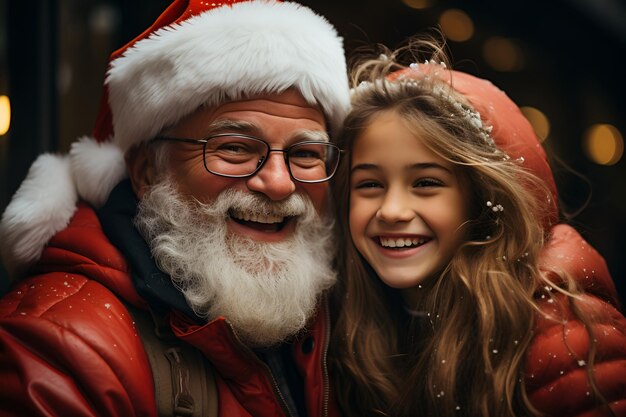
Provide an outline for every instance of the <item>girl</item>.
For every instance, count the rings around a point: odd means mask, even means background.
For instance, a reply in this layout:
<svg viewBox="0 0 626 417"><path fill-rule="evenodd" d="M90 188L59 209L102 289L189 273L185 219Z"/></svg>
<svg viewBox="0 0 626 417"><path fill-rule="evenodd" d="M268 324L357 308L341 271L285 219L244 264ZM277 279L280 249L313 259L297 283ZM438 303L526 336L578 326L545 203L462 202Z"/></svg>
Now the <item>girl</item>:
<svg viewBox="0 0 626 417"><path fill-rule="evenodd" d="M619 312L616 292L604 260L571 227L558 223L556 187L543 150L517 106L500 90L488 82L431 61L403 68L395 62L398 53L362 64L354 73L353 109L346 122L340 146L350 152L339 168L334 189L342 238L340 277L331 364L337 395L347 416L514 416L539 415L562 416L626 416L626 320Z"/></svg>

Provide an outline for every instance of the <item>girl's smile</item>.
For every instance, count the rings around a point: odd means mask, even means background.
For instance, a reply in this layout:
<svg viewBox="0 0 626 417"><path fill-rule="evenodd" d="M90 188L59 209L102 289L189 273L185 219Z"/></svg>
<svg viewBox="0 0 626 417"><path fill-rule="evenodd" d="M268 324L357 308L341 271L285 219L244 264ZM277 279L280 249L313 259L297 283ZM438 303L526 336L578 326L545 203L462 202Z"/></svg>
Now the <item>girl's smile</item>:
<svg viewBox="0 0 626 417"><path fill-rule="evenodd" d="M422 236L411 235L407 235L402 237L388 237L390 236L374 238L373 240L378 243L381 256L382 259L387 258L389 263L395 260L402 260L419 256L429 248L429 244L433 239Z"/></svg>

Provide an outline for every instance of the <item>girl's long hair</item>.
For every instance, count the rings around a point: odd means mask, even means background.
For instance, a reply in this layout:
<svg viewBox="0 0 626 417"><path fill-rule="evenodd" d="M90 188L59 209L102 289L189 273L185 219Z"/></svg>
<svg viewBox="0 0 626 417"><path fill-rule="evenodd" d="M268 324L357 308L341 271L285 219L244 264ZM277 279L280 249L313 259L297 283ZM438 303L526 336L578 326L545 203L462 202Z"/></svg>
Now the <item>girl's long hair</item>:
<svg viewBox="0 0 626 417"><path fill-rule="evenodd" d="M466 239L442 273L422 284L418 305L405 305L397 291L385 286L358 252L351 240L349 227L350 157L344 158L334 179L333 192L338 212L341 245L338 257L340 276L335 302L337 310L331 349L331 363L338 400L345 414L353 416L497 416L540 415L528 399L525 389L524 361L526 351L533 337L537 305L534 300L538 288L551 287L572 297L577 290L574 281L566 276L546 277L538 268L538 256L547 238L544 225L549 212L546 198L551 194L544 184L518 161L512 160L486 140L480 129L473 127L471 117L459 116L459 103L465 108L469 107L466 101L437 77L426 77L417 82L409 80L389 80L389 75L401 68L396 62L399 53L387 52L379 58L364 62L353 72L353 108L345 123L339 146L348 150L373 117L384 111L395 111L430 149L453 164L469 186L471 217L464 226ZM444 56L440 44L420 42L435 51L435 61L440 62ZM493 211L498 204L504 211Z"/></svg>

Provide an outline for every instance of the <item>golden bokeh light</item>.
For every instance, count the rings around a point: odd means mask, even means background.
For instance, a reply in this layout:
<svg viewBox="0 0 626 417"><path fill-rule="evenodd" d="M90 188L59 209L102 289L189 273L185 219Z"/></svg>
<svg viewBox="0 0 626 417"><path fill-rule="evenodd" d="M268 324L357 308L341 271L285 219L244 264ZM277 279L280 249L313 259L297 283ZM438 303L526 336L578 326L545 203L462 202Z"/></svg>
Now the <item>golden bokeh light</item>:
<svg viewBox="0 0 626 417"><path fill-rule="evenodd" d="M10 127L11 117L11 109L9 97L5 95L0 95L0 136L5 135L8 131Z"/></svg>
<svg viewBox="0 0 626 417"><path fill-rule="evenodd" d="M609 124L597 124L590 127L586 132L583 139L584 150L589 158L594 162L601 165L613 165L620 161L622 157L624 149L623 137L619 130L615 127Z"/></svg>
<svg viewBox="0 0 626 417"><path fill-rule="evenodd" d="M504 37L495 36L488 39L483 46L483 57L489 66L498 71L504 72L519 71L523 69L525 64L524 54L520 46L512 40Z"/></svg>
<svg viewBox="0 0 626 417"><path fill-rule="evenodd" d="M540 110L536 108L527 106L519 108L524 115L529 121L533 128L539 140L542 142L546 140L550 133L550 124L549 120L545 114Z"/></svg>
<svg viewBox="0 0 626 417"><path fill-rule="evenodd" d="M464 12L458 9L451 9L444 11L440 17L439 22L440 27L447 39L458 42L463 42L468 40L474 35L474 24L471 18Z"/></svg>
<svg viewBox="0 0 626 417"><path fill-rule="evenodd" d="M409 7L416 9L425 9L430 7L433 6L436 1L434 0L403 0L404 3Z"/></svg>

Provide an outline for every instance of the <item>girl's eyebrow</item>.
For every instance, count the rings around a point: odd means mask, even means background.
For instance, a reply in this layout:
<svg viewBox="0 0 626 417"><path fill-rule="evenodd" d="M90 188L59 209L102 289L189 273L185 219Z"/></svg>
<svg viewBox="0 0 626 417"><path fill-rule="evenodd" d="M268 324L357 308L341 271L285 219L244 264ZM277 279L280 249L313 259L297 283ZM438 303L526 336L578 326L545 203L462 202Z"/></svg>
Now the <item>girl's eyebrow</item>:
<svg viewBox="0 0 626 417"><path fill-rule="evenodd" d="M361 170L368 171L381 169L377 166L379 165L371 164L359 164L357 165L356 165L351 168L351 172L353 172Z"/></svg>
<svg viewBox="0 0 626 417"><path fill-rule="evenodd" d="M452 170L443 165L433 162L425 162L423 163L419 163L411 165L410 168L417 169L437 169L445 171L452 174Z"/></svg>
<svg viewBox="0 0 626 417"><path fill-rule="evenodd" d="M411 170L415 169L419 170L430 169L437 169L442 170L448 173L452 173L452 170L440 164L433 162L424 162L422 163L418 163L407 166L406 169ZM366 171L379 170L381 169L378 165L369 163L364 163L356 165L351 168L351 172L362 170Z"/></svg>

